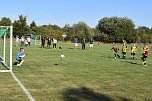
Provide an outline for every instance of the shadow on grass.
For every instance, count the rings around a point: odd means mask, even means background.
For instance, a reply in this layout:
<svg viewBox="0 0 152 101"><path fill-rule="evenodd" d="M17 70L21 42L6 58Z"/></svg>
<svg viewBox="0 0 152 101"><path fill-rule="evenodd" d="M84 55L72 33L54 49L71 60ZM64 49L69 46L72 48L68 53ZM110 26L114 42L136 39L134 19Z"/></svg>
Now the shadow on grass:
<svg viewBox="0 0 152 101"><path fill-rule="evenodd" d="M110 56L101 56L99 57L108 58L113 58L114 60L114 57Z"/></svg>
<svg viewBox="0 0 152 101"><path fill-rule="evenodd" d="M139 65L138 66L140 65L141 67L141 64L131 61L121 61L123 62L135 65Z"/></svg>
<svg viewBox="0 0 152 101"><path fill-rule="evenodd" d="M77 88L66 89L63 93L63 97L65 101L115 101L115 100L108 96L104 94L102 94L95 92L94 91L90 89L85 87L83 87L76 89ZM120 98L120 100L118 101L131 101L128 99L124 98Z"/></svg>

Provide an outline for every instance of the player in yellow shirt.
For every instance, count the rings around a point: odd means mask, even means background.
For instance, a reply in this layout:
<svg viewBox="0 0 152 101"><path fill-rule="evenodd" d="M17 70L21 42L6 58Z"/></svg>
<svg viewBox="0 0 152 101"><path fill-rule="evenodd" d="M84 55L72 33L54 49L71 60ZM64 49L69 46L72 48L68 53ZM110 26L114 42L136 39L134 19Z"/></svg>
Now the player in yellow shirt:
<svg viewBox="0 0 152 101"><path fill-rule="evenodd" d="M125 59L126 55L127 47L125 43L123 43L122 54L122 56L123 54L122 59Z"/></svg>
<svg viewBox="0 0 152 101"><path fill-rule="evenodd" d="M130 60L134 60L135 56L135 54L137 50L136 44L133 44L131 47L131 55Z"/></svg>

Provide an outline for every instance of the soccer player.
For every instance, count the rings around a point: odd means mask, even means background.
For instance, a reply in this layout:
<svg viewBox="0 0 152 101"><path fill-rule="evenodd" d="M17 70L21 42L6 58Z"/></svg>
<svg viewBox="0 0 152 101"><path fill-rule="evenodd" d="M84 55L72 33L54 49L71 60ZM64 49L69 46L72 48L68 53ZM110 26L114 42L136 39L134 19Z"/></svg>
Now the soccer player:
<svg viewBox="0 0 152 101"><path fill-rule="evenodd" d="M26 55L27 54L23 55L24 49L25 48L20 48L20 53L19 51L16 57L16 60L20 62L16 65L19 67L21 67L24 61L23 59Z"/></svg>
<svg viewBox="0 0 152 101"><path fill-rule="evenodd" d="M143 54L142 54L141 58L143 62L142 61L143 65L143 66L147 66L147 64L146 60L149 54L149 49L147 44L145 44L142 50L143 50Z"/></svg>
<svg viewBox="0 0 152 101"><path fill-rule="evenodd" d="M131 55L130 60L134 60L135 56L135 54L137 50L136 44L133 44L131 47Z"/></svg>
<svg viewBox="0 0 152 101"><path fill-rule="evenodd" d="M116 60L117 56L119 59L120 57L118 53L119 49L115 46L117 45L113 45L112 49L110 50L114 50L114 55Z"/></svg>
<svg viewBox="0 0 152 101"><path fill-rule="evenodd" d="M126 43L123 43L122 54L122 56L123 54L122 59L125 59L126 55L127 48Z"/></svg>

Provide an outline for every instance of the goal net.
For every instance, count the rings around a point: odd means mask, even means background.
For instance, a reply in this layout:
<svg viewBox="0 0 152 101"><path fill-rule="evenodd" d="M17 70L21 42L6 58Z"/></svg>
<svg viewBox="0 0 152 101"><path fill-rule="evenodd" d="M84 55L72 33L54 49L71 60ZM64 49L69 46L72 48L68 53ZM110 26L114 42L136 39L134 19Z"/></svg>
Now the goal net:
<svg viewBox="0 0 152 101"><path fill-rule="evenodd" d="M11 72L12 70L12 37L13 27L11 26L0 26L0 72Z"/></svg>
<svg viewBox="0 0 152 101"><path fill-rule="evenodd" d="M33 35L32 38L32 44L37 45L41 45L41 35Z"/></svg>

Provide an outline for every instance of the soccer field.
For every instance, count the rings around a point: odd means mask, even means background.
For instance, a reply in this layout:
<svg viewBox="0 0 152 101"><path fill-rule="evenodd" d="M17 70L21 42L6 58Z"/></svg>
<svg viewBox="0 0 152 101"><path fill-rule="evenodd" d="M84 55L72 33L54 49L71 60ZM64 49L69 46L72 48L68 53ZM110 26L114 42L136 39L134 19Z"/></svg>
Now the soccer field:
<svg viewBox="0 0 152 101"><path fill-rule="evenodd" d="M129 60L130 56L130 44L128 47L126 59L114 59L113 51L111 49L113 44L101 44L99 45L95 44L93 51L89 50L89 45L86 50L81 50L81 46L79 43L79 49L74 51L74 44L64 43L59 43L57 47L61 46L63 49L44 49L38 48L41 46L33 46L26 48L24 53L29 54L24 58L25 62L21 68L19 67L13 66L13 72L22 83L29 91L36 101L116 101L114 100L121 101L152 101L152 50L149 46L150 51L150 55L147 60L148 66L144 68L141 63L140 57L143 52L139 49L136 55L135 60ZM0 88L0 101L28 101L28 98L17 83L12 77L10 73L0 73L0 81L1 79ZM20 48L13 47L13 60L15 63L15 57ZM65 55L65 59L60 59L61 52ZM117 47L121 50L122 46L120 43ZM121 51L119 50L119 55L121 55Z"/></svg>

